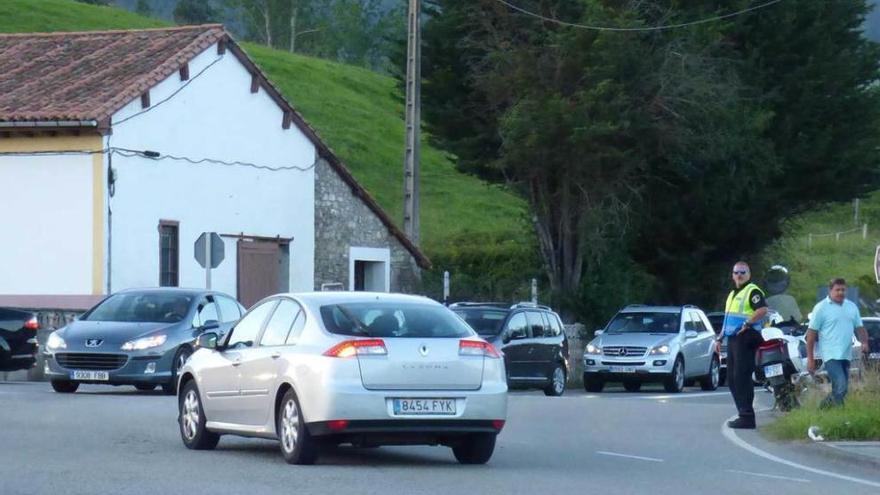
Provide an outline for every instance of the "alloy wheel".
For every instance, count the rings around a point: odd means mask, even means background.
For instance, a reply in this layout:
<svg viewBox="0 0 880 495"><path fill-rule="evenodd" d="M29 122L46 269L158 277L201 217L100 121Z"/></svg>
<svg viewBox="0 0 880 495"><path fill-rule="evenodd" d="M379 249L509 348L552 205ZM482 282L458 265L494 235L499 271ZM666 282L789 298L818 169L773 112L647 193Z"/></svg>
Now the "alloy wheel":
<svg viewBox="0 0 880 495"><path fill-rule="evenodd" d="M717 388L719 386L720 376L720 367L717 361L713 359L711 366L711 382L713 389Z"/></svg>
<svg viewBox="0 0 880 495"><path fill-rule="evenodd" d="M684 379L683 366L681 361L677 361L674 370L675 378L674 378L677 389L679 390L683 389L684 385Z"/></svg>
<svg viewBox="0 0 880 495"><path fill-rule="evenodd" d="M561 367L557 367L554 371L553 378L553 384L554 390L556 394L561 395L564 390L565 384L565 373Z"/></svg>
<svg viewBox="0 0 880 495"><path fill-rule="evenodd" d="M296 447L298 439L300 418L298 409L294 400L290 399L286 403L283 410L281 425L282 426L281 439L283 447L286 451L292 453Z"/></svg>
<svg viewBox="0 0 880 495"><path fill-rule="evenodd" d="M184 421L184 434L187 440L193 441L198 431L198 427L200 418L200 411L198 399L195 390L190 389L187 393L184 400L183 423Z"/></svg>

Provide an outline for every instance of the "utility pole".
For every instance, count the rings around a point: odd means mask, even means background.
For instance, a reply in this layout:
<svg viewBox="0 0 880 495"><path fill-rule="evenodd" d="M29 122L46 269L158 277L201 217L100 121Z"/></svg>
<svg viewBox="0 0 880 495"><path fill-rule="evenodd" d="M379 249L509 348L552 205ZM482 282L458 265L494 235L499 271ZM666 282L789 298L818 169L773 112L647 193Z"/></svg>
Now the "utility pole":
<svg viewBox="0 0 880 495"><path fill-rule="evenodd" d="M408 15L406 90L405 149L404 166L404 233L417 247L420 242L420 227L419 223L420 209L419 177L420 159L420 15L420 6L421 0L409 0Z"/></svg>

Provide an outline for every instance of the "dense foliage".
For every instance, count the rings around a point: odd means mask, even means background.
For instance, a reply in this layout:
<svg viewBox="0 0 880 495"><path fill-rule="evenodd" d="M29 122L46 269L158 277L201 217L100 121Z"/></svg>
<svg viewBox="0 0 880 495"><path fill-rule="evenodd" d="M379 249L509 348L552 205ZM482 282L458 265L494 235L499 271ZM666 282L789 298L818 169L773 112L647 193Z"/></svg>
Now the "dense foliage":
<svg viewBox="0 0 880 495"><path fill-rule="evenodd" d="M431 0L424 32L423 113L435 141L458 156L461 170L511 184L528 200L547 278L557 300L585 321L602 321L617 305L637 297L659 302L717 305L732 261L752 256L778 236L783 220L826 201L848 199L877 188L878 100L876 89L880 49L859 32L867 11L864 0L825 2L782 2L744 15L678 29L619 32L580 29L527 16L493 0ZM547 17L587 25L639 27L681 23L706 18L759 3L743 1L518 0L515 5Z"/></svg>

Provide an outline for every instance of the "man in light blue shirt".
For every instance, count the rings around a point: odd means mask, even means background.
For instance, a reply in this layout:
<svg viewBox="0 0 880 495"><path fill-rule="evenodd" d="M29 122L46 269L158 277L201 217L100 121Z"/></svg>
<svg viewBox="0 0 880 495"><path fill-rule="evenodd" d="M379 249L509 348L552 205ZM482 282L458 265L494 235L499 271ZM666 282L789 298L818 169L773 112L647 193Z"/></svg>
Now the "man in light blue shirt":
<svg viewBox="0 0 880 495"><path fill-rule="evenodd" d="M842 405L848 390L849 369L852 356L852 344L854 332L858 331L863 351L869 350L867 334L861 319L858 307L852 302L846 299L846 281L840 277L830 281L828 297L815 305L806 337L808 364L808 369L811 373L815 371L816 365L814 349L818 337L819 355L823 361L825 369L832 383L832 392L822 403L822 408L834 405Z"/></svg>

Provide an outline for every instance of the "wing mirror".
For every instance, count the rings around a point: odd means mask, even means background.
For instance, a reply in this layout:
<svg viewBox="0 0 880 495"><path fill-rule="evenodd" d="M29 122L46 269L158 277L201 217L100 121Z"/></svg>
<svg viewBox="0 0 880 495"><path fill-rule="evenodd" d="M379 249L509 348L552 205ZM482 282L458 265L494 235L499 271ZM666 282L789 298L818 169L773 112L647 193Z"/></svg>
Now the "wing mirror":
<svg viewBox="0 0 880 495"><path fill-rule="evenodd" d="M698 336L698 332L691 330L689 330L685 332L685 338L688 339L692 339L697 337Z"/></svg>
<svg viewBox="0 0 880 495"><path fill-rule="evenodd" d="M216 320L208 320L203 323L203 324L199 329L200 331L205 332L205 331L218 329L220 326L219 322Z"/></svg>
<svg viewBox="0 0 880 495"><path fill-rule="evenodd" d="M196 343L196 347L201 348L212 349L216 349L218 344L218 334L214 332L207 332L198 336Z"/></svg>
<svg viewBox="0 0 880 495"><path fill-rule="evenodd" d="M604 332L604 330L602 329L598 329L594 332L594 336L598 336L603 334Z"/></svg>

